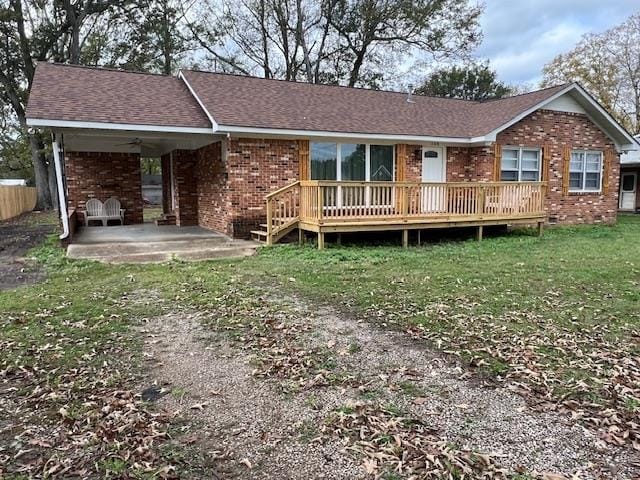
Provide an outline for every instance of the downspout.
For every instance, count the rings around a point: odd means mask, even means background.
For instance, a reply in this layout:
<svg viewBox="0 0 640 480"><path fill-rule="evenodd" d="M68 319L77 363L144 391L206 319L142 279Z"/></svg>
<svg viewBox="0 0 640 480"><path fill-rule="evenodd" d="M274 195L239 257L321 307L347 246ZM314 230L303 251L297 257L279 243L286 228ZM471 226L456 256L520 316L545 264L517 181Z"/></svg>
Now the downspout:
<svg viewBox="0 0 640 480"><path fill-rule="evenodd" d="M67 203L65 188L64 189L63 174L60 153L60 148L59 135L52 133L52 142L57 185L59 209L63 231L59 237L61 241L69 237L69 223Z"/></svg>

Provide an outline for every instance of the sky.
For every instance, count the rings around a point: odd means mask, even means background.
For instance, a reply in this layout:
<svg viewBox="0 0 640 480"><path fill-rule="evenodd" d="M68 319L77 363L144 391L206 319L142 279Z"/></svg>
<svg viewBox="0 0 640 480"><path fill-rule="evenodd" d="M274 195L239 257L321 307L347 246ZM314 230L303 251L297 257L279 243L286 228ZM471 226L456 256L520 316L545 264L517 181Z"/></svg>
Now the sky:
<svg viewBox="0 0 640 480"><path fill-rule="evenodd" d="M631 15L640 12L640 0L484 0L485 10L481 18L481 26L485 37L476 52L477 58L490 60L491 67L497 71L499 79L510 84L530 84L536 87L541 79L543 66L557 55L573 48L583 34L592 32L597 33L604 31L622 22Z"/></svg>

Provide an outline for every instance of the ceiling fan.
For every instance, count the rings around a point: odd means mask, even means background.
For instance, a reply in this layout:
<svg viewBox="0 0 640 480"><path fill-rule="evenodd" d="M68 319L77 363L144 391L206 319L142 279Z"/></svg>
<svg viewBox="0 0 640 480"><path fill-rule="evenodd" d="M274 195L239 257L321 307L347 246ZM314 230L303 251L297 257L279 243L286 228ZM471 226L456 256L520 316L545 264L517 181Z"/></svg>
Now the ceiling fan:
<svg viewBox="0 0 640 480"><path fill-rule="evenodd" d="M147 147L152 148L157 147L157 144L146 142L141 139L136 137L137 138L132 139L132 141L114 145L117 146L126 146L143 147Z"/></svg>

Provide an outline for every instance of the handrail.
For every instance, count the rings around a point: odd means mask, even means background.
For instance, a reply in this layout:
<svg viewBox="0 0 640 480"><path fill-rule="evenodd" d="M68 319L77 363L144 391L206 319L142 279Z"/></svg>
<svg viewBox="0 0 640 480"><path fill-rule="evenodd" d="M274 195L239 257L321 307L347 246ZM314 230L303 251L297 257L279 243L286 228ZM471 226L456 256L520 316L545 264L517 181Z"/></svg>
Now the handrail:
<svg viewBox="0 0 640 480"><path fill-rule="evenodd" d="M268 200L279 194L280 194L297 186L301 183L300 181L296 181L292 183L282 187L272 192L271 192L265 196L265 199Z"/></svg>
<svg viewBox="0 0 640 480"><path fill-rule="evenodd" d="M273 243L275 235L285 230L295 224L299 219L300 201L300 182L297 181L280 188L266 195L266 223L267 233L266 242L268 246ZM278 208L273 204L277 204Z"/></svg>

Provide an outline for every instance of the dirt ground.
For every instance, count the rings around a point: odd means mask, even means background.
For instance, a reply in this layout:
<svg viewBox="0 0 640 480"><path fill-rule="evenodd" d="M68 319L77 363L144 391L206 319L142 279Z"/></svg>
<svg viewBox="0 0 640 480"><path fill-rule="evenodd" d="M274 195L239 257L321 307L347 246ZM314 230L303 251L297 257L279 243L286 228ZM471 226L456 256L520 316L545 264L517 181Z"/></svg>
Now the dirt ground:
<svg viewBox="0 0 640 480"><path fill-rule="evenodd" d="M47 213L32 212L0 223L0 290L12 289L23 285L35 283L43 277L43 271L26 257L29 250L38 245L50 234L56 230L55 215Z"/></svg>
<svg viewBox="0 0 640 480"><path fill-rule="evenodd" d="M266 310L254 312L257 317L274 310L285 312L272 337L263 335L255 342L243 334L229 335L230 327L215 329L216 314L173 314L150 320L145 330L145 353L152 380L161 393L157 406L184 418L182 438L192 438L204 454L214 461L220 478L255 479L312 479L410 478L411 461L403 458L405 470L397 472L402 462L387 459L392 451L379 442L386 437L378 432L370 438L371 424L394 430L388 437L406 452L420 443L436 458L443 451L447 461L464 463L470 451L485 455L493 473L487 477L476 471L477 478L503 478L499 472L524 473L518 478L635 479L640 475L640 467L631 451L603 445L592 433L557 414L531 411L519 395L469 377L460 366L431 351L401 333L382 330L367 323L346 318L327 307L319 308L296 298L266 299ZM333 376L340 372L342 381L331 382L328 372L286 375L282 366L303 372L313 362L306 354L324 349L330 354ZM390 410L401 411L406 423L382 417ZM428 475L417 462L417 478L436 478ZM426 428L405 427L420 424ZM361 414L375 417L360 419Z"/></svg>

